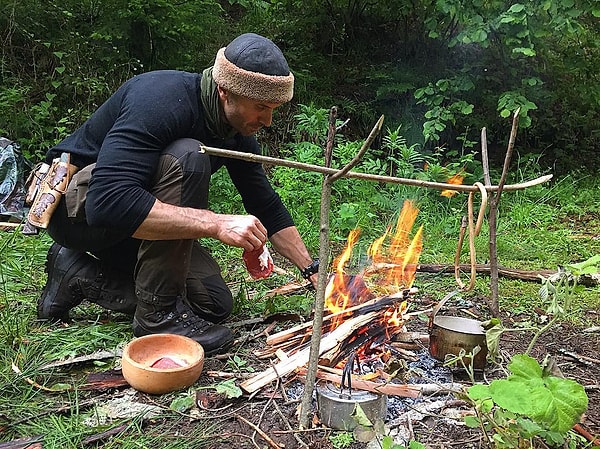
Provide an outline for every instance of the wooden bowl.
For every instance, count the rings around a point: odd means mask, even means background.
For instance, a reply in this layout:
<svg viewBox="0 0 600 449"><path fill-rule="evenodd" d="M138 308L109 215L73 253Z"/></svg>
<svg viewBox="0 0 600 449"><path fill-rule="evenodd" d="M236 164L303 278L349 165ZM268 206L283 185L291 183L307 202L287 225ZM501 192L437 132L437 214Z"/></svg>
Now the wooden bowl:
<svg viewBox="0 0 600 449"><path fill-rule="evenodd" d="M173 334L154 334L137 338L129 342L124 348L122 358L122 373L126 381L135 389L150 394L162 394L182 389L190 386L197 381L202 371L204 359L204 351L202 346L191 338Z"/></svg>

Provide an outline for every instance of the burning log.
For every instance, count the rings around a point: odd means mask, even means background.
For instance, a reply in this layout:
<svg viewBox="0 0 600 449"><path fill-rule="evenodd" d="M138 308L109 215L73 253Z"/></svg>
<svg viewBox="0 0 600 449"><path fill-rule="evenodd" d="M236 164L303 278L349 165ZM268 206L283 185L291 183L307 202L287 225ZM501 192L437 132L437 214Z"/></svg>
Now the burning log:
<svg viewBox="0 0 600 449"><path fill-rule="evenodd" d="M336 327L326 333L320 342L319 356L324 363L334 365L366 343L383 339L395 339L396 334L386 335L386 332L393 332L380 320L385 311L393 308L399 301L403 301L412 292L417 289L406 289L396 294L374 299L367 302L324 317L324 322L330 322L342 316L343 321ZM243 382L241 387L249 393L256 391L279 377L284 376L308 363L309 349L305 344L309 337L312 323L309 322L267 337L267 343L271 346L269 350L265 350L258 353L261 357L277 355L280 361L269 369ZM403 332L402 327L395 327L395 331L401 340L425 342L429 336L418 333ZM289 354L283 351L290 347L294 348Z"/></svg>
<svg viewBox="0 0 600 449"><path fill-rule="evenodd" d="M241 388L251 394L279 377L287 375L296 369L303 366L308 363L310 351L308 347L299 351L292 356L276 364L254 377L245 381L241 384ZM371 312L356 316L346 320L328 334L321 339L319 350L320 355L332 349L355 331L376 317L378 311L371 311Z"/></svg>
<svg viewBox="0 0 600 449"><path fill-rule="evenodd" d="M255 356L262 359L271 357L278 352L287 351L294 353L304 348L310 339L313 322L311 321L266 337L268 347L254 352ZM414 287L385 297L376 298L359 305L328 315L323 319L325 332L329 332L334 327L331 322L374 311L382 313L395 307L399 300L404 300L409 294L417 291ZM390 330L385 330L383 326L379 326L378 332L387 332L386 338L392 338L396 341L404 340L406 349L419 349L424 342L428 343L428 334L412 333L404 332L399 325ZM338 360L343 348L347 354L357 347L356 343L352 349L347 344L340 344L322 356L330 360ZM413 313L402 314L404 318L410 317ZM371 330L370 337L374 338L378 336ZM364 334L369 333L365 329ZM414 342L412 344L406 342Z"/></svg>
<svg viewBox="0 0 600 449"><path fill-rule="evenodd" d="M366 302L323 317L323 322L326 323L337 318L349 316L354 316L363 313L365 309L370 308L375 310L379 310L390 307L394 302L405 299L408 295L416 292L416 288L411 288L398 293L381 298L376 298ZM297 338L303 339L310 336L310 330L312 327L312 321L310 321L272 335L268 337L266 343L271 346L275 346L280 343L289 341L290 339Z"/></svg>

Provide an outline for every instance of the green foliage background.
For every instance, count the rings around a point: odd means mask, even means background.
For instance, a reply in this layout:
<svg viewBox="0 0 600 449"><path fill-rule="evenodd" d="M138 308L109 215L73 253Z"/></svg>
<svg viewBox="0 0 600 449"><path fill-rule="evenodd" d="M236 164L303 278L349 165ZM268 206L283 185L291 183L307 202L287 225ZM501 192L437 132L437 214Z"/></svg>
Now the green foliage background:
<svg viewBox="0 0 600 449"><path fill-rule="evenodd" d="M519 2L442 0L412 2L353 0L304 1L294 0L204 0L184 2L161 0L95 0L52 2L5 0L0 11L1 64L0 69L0 134L18 141L29 158L38 160L46 150L78 126L124 79L144 71L165 68L199 71L211 64L217 49L241 32L254 31L272 38L284 51L297 78L294 110L300 103L318 108L340 107L340 116L351 119L346 133L363 138L380 114L386 114L386 123L392 130L401 124L407 141L430 153L441 147L453 151L471 151L479 141L480 128L486 126L491 154L501 160L506 143L506 117L519 106L521 110L520 154L535 154L541 164L559 175L583 166L587 170L598 165L600 99L599 4L593 0L523 0ZM296 111L290 112L263 140L272 154L291 138L288 121Z"/></svg>

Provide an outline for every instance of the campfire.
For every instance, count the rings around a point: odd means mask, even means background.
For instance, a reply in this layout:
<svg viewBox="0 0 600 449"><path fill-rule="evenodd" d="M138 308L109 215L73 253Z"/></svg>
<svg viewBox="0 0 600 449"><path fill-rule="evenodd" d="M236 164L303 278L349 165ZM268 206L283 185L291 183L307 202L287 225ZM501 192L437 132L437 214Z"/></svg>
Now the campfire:
<svg viewBox="0 0 600 449"><path fill-rule="evenodd" d="M352 258L353 250L360 236L360 230L356 229L349 234L345 248L333 262L333 271L325 290L325 305L327 313L323 318L318 377L339 383L342 388L354 388L416 398L422 391L407 385L388 383L391 378L382 368L394 356L400 353L409 358L415 356L404 348L421 335L409 335L404 324L411 315L407 310L411 295L417 291L412 286L422 248L422 226L411 236L418 212L414 203L406 200L394 226L390 226L383 235L371 243L368 249L368 262L355 273L349 273L348 265ZM251 393L278 378L297 370L301 371L308 361L312 323L308 322L267 337L267 346L256 355L263 358L279 357L279 362L260 374L243 382L241 388ZM369 366L370 376L362 376L352 382L352 375L361 373L363 366Z"/></svg>

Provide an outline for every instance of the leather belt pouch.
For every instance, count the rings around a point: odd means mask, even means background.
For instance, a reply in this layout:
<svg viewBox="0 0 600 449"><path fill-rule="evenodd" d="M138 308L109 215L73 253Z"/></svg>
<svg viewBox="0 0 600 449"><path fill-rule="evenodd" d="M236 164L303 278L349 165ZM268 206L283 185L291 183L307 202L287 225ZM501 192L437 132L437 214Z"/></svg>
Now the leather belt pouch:
<svg viewBox="0 0 600 449"><path fill-rule="evenodd" d="M86 198L92 171L96 164L94 163L83 168L74 174L65 192L65 202L68 216L72 222L84 222L86 218L85 207Z"/></svg>
<svg viewBox="0 0 600 449"><path fill-rule="evenodd" d="M55 210L73 175L77 170L76 166L70 164L70 157L69 153L62 153L60 158L55 158L45 174L41 172L36 174L35 181L39 180L39 184L37 188L30 186L29 190L34 197L28 215L28 221L37 228L46 229ZM27 198L31 199L29 193Z"/></svg>

